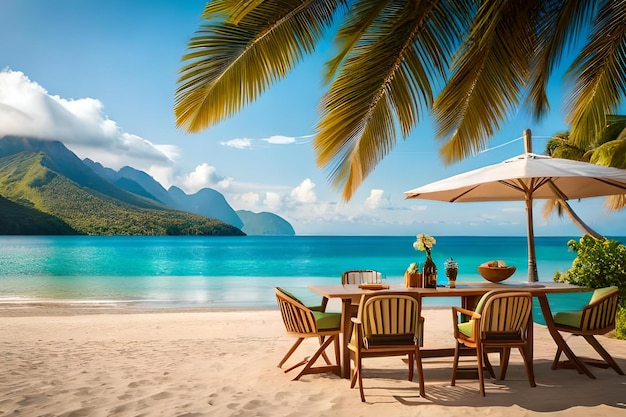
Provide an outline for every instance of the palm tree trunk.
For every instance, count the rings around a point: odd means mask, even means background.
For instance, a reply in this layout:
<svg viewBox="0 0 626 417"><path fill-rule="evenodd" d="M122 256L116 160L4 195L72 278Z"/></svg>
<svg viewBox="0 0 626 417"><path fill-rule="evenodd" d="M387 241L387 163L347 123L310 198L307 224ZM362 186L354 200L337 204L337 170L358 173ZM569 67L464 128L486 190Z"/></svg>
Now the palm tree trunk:
<svg viewBox="0 0 626 417"><path fill-rule="evenodd" d="M587 225L573 210L565 200L559 199L558 202L561 206L564 212L568 215L575 225L585 233L590 235L594 238L604 240L605 237L596 232Z"/></svg>

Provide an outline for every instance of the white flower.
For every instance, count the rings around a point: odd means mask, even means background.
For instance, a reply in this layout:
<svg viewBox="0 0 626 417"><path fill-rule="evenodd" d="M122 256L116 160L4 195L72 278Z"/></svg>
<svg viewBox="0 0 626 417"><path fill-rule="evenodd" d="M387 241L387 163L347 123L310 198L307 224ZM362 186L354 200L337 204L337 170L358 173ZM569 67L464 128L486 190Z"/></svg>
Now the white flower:
<svg viewBox="0 0 626 417"><path fill-rule="evenodd" d="M429 235L421 233L416 236L416 240L413 244L414 250L426 251L429 253L431 248L436 244L436 239Z"/></svg>

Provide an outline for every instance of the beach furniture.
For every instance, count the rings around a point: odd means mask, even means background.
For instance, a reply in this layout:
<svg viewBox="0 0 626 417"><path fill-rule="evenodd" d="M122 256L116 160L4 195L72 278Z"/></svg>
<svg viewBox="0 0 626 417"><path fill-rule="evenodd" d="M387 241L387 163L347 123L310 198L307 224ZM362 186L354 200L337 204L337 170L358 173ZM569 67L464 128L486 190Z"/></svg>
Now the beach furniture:
<svg viewBox="0 0 626 417"><path fill-rule="evenodd" d="M453 328L456 341L451 381L451 385L455 386L459 357L459 353L462 346L475 349L478 365L478 375L481 395L485 397L484 378L484 365L489 371L495 378L487 353L495 348L501 351L499 380L505 378L511 348L518 348L522 356L531 387L535 387L534 373L532 359L533 340L532 335L532 296L530 292L494 290L489 292L482 296L474 312L460 307L452 307L454 324ZM464 316L470 319L464 322Z"/></svg>
<svg viewBox="0 0 626 417"><path fill-rule="evenodd" d="M342 273L342 285L353 284L366 284L379 283L378 278L381 276L380 273L374 270L347 270Z"/></svg>
<svg viewBox="0 0 626 417"><path fill-rule="evenodd" d="M624 373L612 357L602 346L594 336L605 334L614 329L618 302L619 288L614 286L594 290L589 302L582 310L557 312L554 316L555 327L558 331L583 337L597 352L604 361L593 361L584 357L581 361L596 366L613 368L619 374L624 376ZM560 362L562 350L559 346L552 365L552 369L571 366L571 361ZM596 378L589 372L591 378Z"/></svg>
<svg viewBox="0 0 626 417"><path fill-rule="evenodd" d="M348 345L351 357L355 364L350 383L352 389L358 381L361 401L365 401L363 386L363 359L370 357L395 356L408 356L408 380L412 382L416 362L419 382L419 390L421 397L425 395L422 365L419 349L420 343L420 304L419 300L408 295L390 294L384 295L362 296L357 317L351 319L354 325L351 339Z"/></svg>
<svg viewBox="0 0 626 417"><path fill-rule="evenodd" d="M593 378L591 374L579 358L575 356L561 334L556 329L553 319L553 315L548 298L548 294L559 294L585 292L593 291L588 288L567 283L560 283L549 281L537 283L491 283L484 280L480 282L466 282L453 288L446 287L428 288L407 288L402 284L390 284L390 288L377 291L359 287L358 285L309 285L309 289L322 296L331 299L340 299L342 307L342 374L344 378L349 378L351 365L348 343L352 334L351 311L353 302L360 299L364 294L383 294L388 292L409 295L420 299L420 303L424 298L456 297L460 298L462 308L474 310L478 300L486 293L495 289L505 289L509 291L515 291L530 292L539 303L541 311L546 327L555 343L572 362L573 366L579 371ZM455 347L427 346L426 342L420 352L422 359L429 358L454 357ZM425 338L427 342L427 327L424 327ZM532 326L527 330L532 332Z"/></svg>
<svg viewBox="0 0 626 417"><path fill-rule="evenodd" d="M331 313L312 309L306 306L298 299L283 289L276 287L275 294L285 327L288 334L297 338L295 342L277 366L281 368L306 338L315 338L319 339L320 346L312 356L301 361L285 370L286 373L303 365L302 371L293 379L297 380L305 374L331 372L341 377L339 336L341 331L341 313ZM332 342L333 343L335 360L334 365L329 359L325 352ZM325 360L326 365L313 366L320 356Z"/></svg>

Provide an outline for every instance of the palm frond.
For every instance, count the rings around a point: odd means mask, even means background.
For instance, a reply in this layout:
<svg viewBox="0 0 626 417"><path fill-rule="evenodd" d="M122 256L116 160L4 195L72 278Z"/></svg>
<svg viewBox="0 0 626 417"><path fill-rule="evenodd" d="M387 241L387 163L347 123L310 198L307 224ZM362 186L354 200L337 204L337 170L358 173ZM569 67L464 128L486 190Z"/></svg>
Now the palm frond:
<svg viewBox="0 0 626 417"><path fill-rule="evenodd" d="M539 0L518 1L512 0L483 2L474 20L470 33L457 53L450 80L434 103L434 114L438 130L437 139L446 143L439 150L445 162L449 163L460 160L483 149L486 145L488 140L518 105L521 90L525 87L529 76L529 65L534 54L536 42L533 24Z"/></svg>
<svg viewBox="0 0 626 417"><path fill-rule="evenodd" d="M610 211L618 211L626 208L626 195L615 195L611 196L608 196L605 200L604 206Z"/></svg>
<svg viewBox="0 0 626 417"><path fill-rule="evenodd" d="M349 200L354 192L381 159L390 152L396 142L396 126L405 137L417 123L422 112L430 107L433 99L433 85L443 79L448 59L458 40L454 33L462 33L460 29L452 30L463 23L463 19L449 13L457 2L389 2L372 22L370 13L361 12L360 7L371 6L371 0L357 3L351 11L354 15L349 25L359 31L359 39L345 59L322 104L322 114L314 144L318 165L325 167L330 166L330 178L333 185L342 190L342 199ZM359 15L368 27L366 31L353 20ZM350 37L349 31L343 30L344 36Z"/></svg>
<svg viewBox="0 0 626 417"><path fill-rule="evenodd" d="M554 68L558 66L569 45L572 45L581 34L587 23L591 18L594 8L595 1L563 0L539 3L540 12L536 14L536 27L538 43L529 85L529 92L524 104L530 108L535 119L540 120L550 109L546 90L547 85Z"/></svg>
<svg viewBox="0 0 626 417"><path fill-rule="evenodd" d="M589 42L583 49L568 71L568 81L571 93L567 104L569 109L567 117L571 127L571 135L574 142L582 146L599 137L606 124L606 115L615 113L621 100L626 94L626 23L626 1L622 0L606 1L604 5L598 12Z"/></svg>
<svg viewBox="0 0 626 417"><path fill-rule="evenodd" d="M252 101L276 80L284 77L306 54L310 54L332 22L333 15L340 0L310 0L306 1L290 0L265 0L239 14L238 3L244 8L247 2L239 2L232 0L218 0L207 5L203 16L210 18L199 29L188 44L188 53L182 58L186 63L181 70L175 97L176 126L195 133L231 116ZM232 23L231 18L237 15L237 24Z"/></svg>

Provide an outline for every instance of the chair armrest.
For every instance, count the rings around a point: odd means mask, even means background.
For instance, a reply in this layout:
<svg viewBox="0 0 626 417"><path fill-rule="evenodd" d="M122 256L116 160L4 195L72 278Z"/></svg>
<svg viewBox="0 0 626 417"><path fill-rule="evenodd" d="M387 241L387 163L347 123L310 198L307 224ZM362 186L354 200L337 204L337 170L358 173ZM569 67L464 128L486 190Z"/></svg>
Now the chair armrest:
<svg viewBox="0 0 626 417"><path fill-rule="evenodd" d="M480 318L481 316L480 314L470 310L464 308L453 306L452 309L453 316L456 320L457 319L459 314L462 314L468 316L472 319Z"/></svg>

